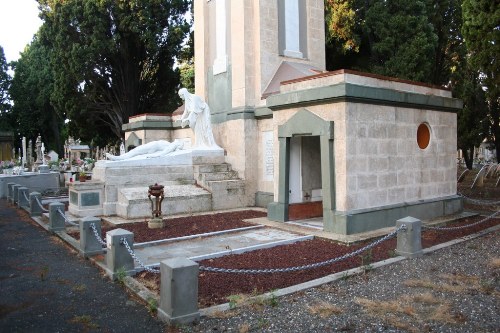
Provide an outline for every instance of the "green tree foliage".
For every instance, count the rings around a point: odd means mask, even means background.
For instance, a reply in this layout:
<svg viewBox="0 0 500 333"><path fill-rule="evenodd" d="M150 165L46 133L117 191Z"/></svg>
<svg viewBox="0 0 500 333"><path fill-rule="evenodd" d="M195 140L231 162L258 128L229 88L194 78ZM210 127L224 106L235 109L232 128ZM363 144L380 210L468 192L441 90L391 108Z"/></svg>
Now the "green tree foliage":
<svg viewBox="0 0 500 333"><path fill-rule="evenodd" d="M420 0L416 1L392 0L325 0L327 36L326 54L327 58L327 69L332 70L341 68L354 69L401 78L442 85L449 83L451 72L457 61L457 53L462 45L460 0Z"/></svg>
<svg viewBox="0 0 500 333"><path fill-rule="evenodd" d="M52 149L61 154L63 150L60 134L63 120L55 111L50 101L54 84L53 73L50 61L51 51L47 46L43 45L36 35L31 44L26 47L20 58L15 64L15 72L10 91L14 104L12 110L12 115L15 121L18 134L34 140L40 134L48 149Z"/></svg>
<svg viewBox="0 0 500 333"><path fill-rule="evenodd" d="M11 118L9 112L11 106L10 101L9 90L11 78L8 72L9 68L5 58L4 51L2 46L0 46L0 130L12 130Z"/></svg>
<svg viewBox="0 0 500 333"><path fill-rule="evenodd" d="M438 39L428 21L426 1L418 0L413 1L401 0L377 0L366 10L366 22L364 28L368 37L371 52L370 61L371 71L379 74L422 82L430 82L433 68L430 59L434 59Z"/></svg>
<svg viewBox="0 0 500 333"><path fill-rule="evenodd" d="M498 1L484 0L464 0L462 8L463 22L462 30L466 43L469 56L469 62L471 67L480 73L479 78L481 83L485 89L490 129L487 134L490 140L495 143L497 157L500 157L500 109L499 105L500 101L500 78L498 66L498 58L500 54L500 7Z"/></svg>
<svg viewBox="0 0 500 333"><path fill-rule="evenodd" d="M184 0L161 1L157 0L39 0L44 22L43 31L44 37L53 47L54 91L51 99L57 111L71 119L70 133L83 139L88 138L90 133L102 132L113 133L116 138L120 138L122 125L131 116L148 112L172 112L180 102L176 92L179 85L179 71L174 69L174 63L182 48L182 43L190 28L183 15L189 9L190 1Z"/></svg>
<svg viewBox="0 0 500 333"><path fill-rule="evenodd" d="M474 147L478 147L481 143L485 134L488 130L487 109L485 93L481 84L478 78L478 72L471 70L468 66L464 65L459 72L454 74L454 93L464 101L464 108L458 112L457 127L457 148L462 150L463 156L468 169L472 169L473 163L473 159Z"/></svg>

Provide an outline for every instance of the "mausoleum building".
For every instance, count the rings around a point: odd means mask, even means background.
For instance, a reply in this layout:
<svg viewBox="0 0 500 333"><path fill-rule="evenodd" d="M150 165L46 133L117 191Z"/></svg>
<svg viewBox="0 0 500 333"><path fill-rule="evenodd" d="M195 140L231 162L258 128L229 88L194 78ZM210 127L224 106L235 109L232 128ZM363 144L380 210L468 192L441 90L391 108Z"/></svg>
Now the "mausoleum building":
<svg viewBox="0 0 500 333"><path fill-rule="evenodd" d="M213 132L216 143L224 149L224 160L238 176L240 200L232 202L236 206L267 206L269 219L282 222L317 216L322 217L324 230L341 234L352 234L395 225L396 220L409 215L423 220L462 211L462 202L456 191L456 149L457 111L462 108L462 101L452 98L450 90L423 84L346 70L325 72L324 4L321 0L254 1L246 0L194 0L195 56L195 93L210 105ZM178 116L147 114L131 118L124 127L126 146L143 144L156 140L183 140L188 147L193 141L193 134L190 128L181 128ZM217 195L230 197L235 188L229 186Z"/></svg>

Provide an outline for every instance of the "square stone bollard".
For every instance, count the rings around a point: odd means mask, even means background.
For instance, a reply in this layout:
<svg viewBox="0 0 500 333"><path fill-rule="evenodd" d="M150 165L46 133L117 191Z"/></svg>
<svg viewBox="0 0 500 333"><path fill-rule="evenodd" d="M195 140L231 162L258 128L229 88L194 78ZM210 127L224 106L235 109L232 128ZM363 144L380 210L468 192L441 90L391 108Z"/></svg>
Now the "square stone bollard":
<svg viewBox="0 0 500 333"><path fill-rule="evenodd" d="M100 218L90 216L82 219L79 224L80 232L80 254L86 258L95 255L104 253L103 245L97 238L93 230L92 225L94 225L98 236L101 237L101 222Z"/></svg>
<svg viewBox="0 0 500 333"><path fill-rule="evenodd" d="M7 196L8 202L13 203L13 186L17 184L15 183L9 182L11 183L7 183Z"/></svg>
<svg viewBox="0 0 500 333"><path fill-rule="evenodd" d="M19 196L19 188L23 187L23 186L19 184L16 184L12 186L13 192L13 204L17 205L18 204Z"/></svg>
<svg viewBox="0 0 500 333"><path fill-rule="evenodd" d="M30 214L32 217L35 216L40 216L42 215L43 209L38 202L39 200L41 203L41 193L37 192L31 192L29 196L30 200Z"/></svg>
<svg viewBox="0 0 500 333"><path fill-rule="evenodd" d="M21 208L28 208L29 206L29 199L28 195L29 193L29 189L26 187L23 186L18 189L18 207Z"/></svg>
<svg viewBox="0 0 500 333"><path fill-rule="evenodd" d="M133 249L134 235L133 233L123 229L115 229L107 232L106 237L107 248L106 259L106 271L108 275L114 281L117 277L118 270L124 270L124 273L128 276L135 275L134 260L131 256L126 247L120 239L125 238L131 249Z"/></svg>
<svg viewBox="0 0 500 333"><path fill-rule="evenodd" d="M200 320L200 315L198 308L198 279L199 267L197 263L186 258L174 258L165 260L160 263L161 280L160 291L160 304L158 310L158 318L163 321L173 324L185 324Z"/></svg>
<svg viewBox="0 0 500 333"><path fill-rule="evenodd" d="M398 254L408 258L413 258L418 257L423 255L421 243L421 221L418 219L409 216L407 217L396 221L396 228L399 228L402 224L406 225L406 230L402 230L398 232L397 239L397 247L396 251Z"/></svg>
<svg viewBox="0 0 500 333"><path fill-rule="evenodd" d="M65 216L64 218L65 205L64 203L54 202L49 204L49 225L48 227L49 231L54 232L63 231L66 229Z"/></svg>

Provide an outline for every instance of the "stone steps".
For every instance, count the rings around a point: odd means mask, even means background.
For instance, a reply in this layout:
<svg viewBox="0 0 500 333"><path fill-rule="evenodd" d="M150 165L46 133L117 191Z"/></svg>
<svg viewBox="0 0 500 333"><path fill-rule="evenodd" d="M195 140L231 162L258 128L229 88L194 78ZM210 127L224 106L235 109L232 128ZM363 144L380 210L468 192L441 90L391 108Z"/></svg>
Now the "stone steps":
<svg viewBox="0 0 500 333"><path fill-rule="evenodd" d="M246 186L245 181L240 179L236 171L232 170L231 165L227 163L216 163L212 164L202 164L193 166L195 179L198 184L212 193L212 205L213 209L227 209L247 206L251 204L248 200L246 194Z"/></svg>

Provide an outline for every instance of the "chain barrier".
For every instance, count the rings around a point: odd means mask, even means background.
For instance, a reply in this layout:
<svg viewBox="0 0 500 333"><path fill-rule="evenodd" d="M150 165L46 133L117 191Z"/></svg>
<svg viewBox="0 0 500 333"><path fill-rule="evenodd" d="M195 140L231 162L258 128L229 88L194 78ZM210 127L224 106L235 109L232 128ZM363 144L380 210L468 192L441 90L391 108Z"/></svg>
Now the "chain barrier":
<svg viewBox="0 0 500 333"><path fill-rule="evenodd" d="M97 229L95 225L95 223L91 223L90 226L92 230L94 235L99 243L104 246L106 246L107 245L105 241L102 239L98 233Z"/></svg>
<svg viewBox="0 0 500 333"><path fill-rule="evenodd" d="M358 255L363 252L368 250L397 235L398 232L406 230L407 226L403 224L398 228L392 232L376 241L348 254L321 262L306 265L284 268L258 269L230 269L213 267L203 266L199 266L199 270L220 273L252 274L260 274L279 273L294 272L316 268L324 266L338 262Z"/></svg>
<svg viewBox="0 0 500 333"><path fill-rule="evenodd" d="M25 199L29 204L29 202L30 200L28 196L27 197L27 193L28 192L24 191L22 192Z"/></svg>
<svg viewBox="0 0 500 333"><path fill-rule="evenodd" d="M437 230L444 230L442 231L449 230L456 230L468 228L483 223L488 220L500 214L500 211L497 211L491 215L481 220L471 224L461 226L453 227L436 227L426 226L422 226L422 229Z"/></svg>
<svg viewBox="0 0 500 333"><path fill-rule="evenodd" d="M158 274L160 273L160 270L149 267L148 267L142 263L143 262L139 259L131 248L126 239L127 238L121 238L121 244L123 244L124 245L131 256L140 266L142 269L147 271L148 272Z"/></svg>
<svg viewBox="0 0 500 333"><path fill-rule="evenodd" d="M472 203L486 205L500 205L500 201L494 201L496 202L491 201L474 199L466 196L463 194L459 192L457 194L466 200Z"/></svg>
<svg viewBox="0 0 500 333"><path fill-rule="evenodd" d="M44 212L48 212L48 210L44 208L38 196L35 196L35 200L38 204L42 210Z"/></svg>
<svg viewBox="0 0 500 333"><path fill-rule="evenodd" d="M66 223L72 226L79 226L79 225L75 223L70 221L66 216L64 212L60 209L57 209L57 211L63 218L65 222Z"/></svg>

